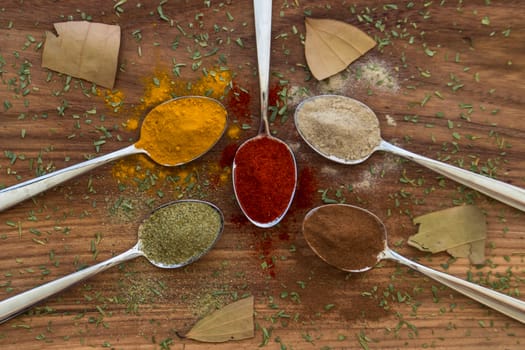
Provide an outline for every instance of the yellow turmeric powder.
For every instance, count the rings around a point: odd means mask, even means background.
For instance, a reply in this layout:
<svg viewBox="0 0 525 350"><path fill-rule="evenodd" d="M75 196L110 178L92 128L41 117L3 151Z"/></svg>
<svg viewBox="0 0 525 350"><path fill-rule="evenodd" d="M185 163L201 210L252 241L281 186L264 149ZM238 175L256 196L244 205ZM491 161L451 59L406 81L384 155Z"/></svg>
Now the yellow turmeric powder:
<svg viewBox="0 0 525 350"><path fill-rule="evenodd" d="M140 140L135 143L136 147L146 150L152 159L159 164L173 166L186 163L198 157L207 151L220 139L226 127L227 113L223 106L213 99L196 96L171 100L159 105L150 112L144 120L141 129Z"/></svg>
<svg viewBox="0 0 525 350"><path fill-rule="evenodd" d="M190 86L189 94L194 95L199 95L211 97L218 99L224 96L225 91L227 86L231 84L231 72L228 70L212 70L202 77L196 82Z"/></svg>
<svg viewBox="0 0 525 350"><path fill-rule="evenodd" d="M220 69L216 70L211 70L205 75L195 82L191 83L186 81L178 80L174 81L167 71L157 70L153 78L149 77L145 82L145 88L143 97L141 99L141 104L135 108L135 112L127 121L125 126L129 130L136 130L139 124L139 120L144 113L144 111L176 96L185 96L190 95L211 97L216 99L220 99L224 96L228 86L231 82L231 73L229 70Z"/></svg>
<svg viewBox="0 0 525 350"><path fill-rule="evenodd" d="M239 138L241 130L240 126L237 124L231 124L228 129L227 132L228 137L235 140Z"/></svg>
<svg viewBox="0 0 525 350"><path fill-rule="evenodd" d="M104 100L106 104L112 111L116 113L120 111L123 105L124 101L124 94L122 91L118 90L106 90L104 94Z"/></svg>
<svg viewBox="0 0 525 350"><path fill-rule="evenodd" d="M186 186L193 187L195 179L191 175L200 171L195 165L191 165L175 167L166 167L160 166L149 158L140 154L119 159L112 167L112 176L121 184L134 187L141 191L155 190L164 185L167 180L170 185L177 192L177 196L184 191Z"/></svg>

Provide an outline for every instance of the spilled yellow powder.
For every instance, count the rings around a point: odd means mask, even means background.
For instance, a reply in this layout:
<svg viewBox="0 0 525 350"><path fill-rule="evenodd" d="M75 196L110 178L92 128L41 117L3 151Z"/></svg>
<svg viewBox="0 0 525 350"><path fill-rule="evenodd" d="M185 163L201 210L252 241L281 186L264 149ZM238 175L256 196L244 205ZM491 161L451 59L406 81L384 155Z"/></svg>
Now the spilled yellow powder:
<svg viewBox="0 0 525 350"><path fill-rule="evenodd" d="M104 101L107 107L111 110L116 113L120 111L122 108L124 104L124 97L125 97L123 92L119 90L106 90L103 92L98 89L97 90L97 95L101 96L103 93L104 97Z"/></svg>
<svg viewBox="0 0 525 350"><path fill-rule="evenodd" d="M228 70L222 70L216 71L214 70L209 72L190 87L190 94L197 95L207 96L212 98L219 99L224 96L226 87L230 85L231 81L231 72Z"/></svg>
<svg viewBox="0 0 525 350"><path fill-rule="evenodd" d="M227 130L227 136L231 139L235 140L239 138L241 131L241 129L238 124L236 124L232 123Z"/></svg>
<svg viewBox="0 0 525 350"><path fill-rule="evenodd" d="M167 72L162 71L158 71L153 78L151 78L145 81L145 91L143 97L141 101L144 108L152 107L174 97L172 94L173 87L175 83L171 79Z"/></svg>
<svg viewBox="0 0 525 350"><path fill-rule="evenodd" d="M141 190L146 191L155 188L157 184L165 182L168 177L171 183L174 187L183 189L189 185L189 180L192 180L190 175L196 171L195 166L183 167L177 167L173 168L160 166L145 156L141 155L133 155L117 161L112 168L112 176L120 184L128 186L135 186Z"/></svg>
<svg viewBox="0 0 525 350"><path fill-rule="evenodd" d="M204 172L203 173L206 178L206 181L210 189L211 188L215 188L220 187L231 181L231 171L230 167L221 168L216 162L215 164L207 164Z"/></svg>
<svg viewBox="0 0 525 350"><path fill-rule="evenodd" d="M230 180L231 170L232 169L228 168L222 172L219 177L220 183L221 184L223 184Z"/></svg>
<svg viewBox="0 0 525 350"><path fill-rule="evenodd" d="M128 184L143 182L147 177L151 177L156 180L164 180L169 175L171 168L156 166L158 165L148 158L140 155L133 155L117 161L112 168L112 175L119 183Z"/></svg>
<svg viewBox="0 0 525 350"><path fill-rule="evenodd" d="M126 121L125 125L128 130L135 130L140 126L140 122L148 110L163 102L178 96L186 96L190 95L211 97L219 100L225 95L227 88L231 83L231 72L228 70L212 70L195 82L187 82L179 80L176 81L172 80L171 76L168 72L161 70L157 70L152 78L144 79L145 87L144 94L141 100L141 104L135 108L135 110L131 117Z"/></svg>
<svg viewBox="0 0 525 350"><path fill-rule="evenodd" d="M126 121L125 126L128 130L134 130L138 129L140 122L141 121L137 118L131 118Z"/></svg>

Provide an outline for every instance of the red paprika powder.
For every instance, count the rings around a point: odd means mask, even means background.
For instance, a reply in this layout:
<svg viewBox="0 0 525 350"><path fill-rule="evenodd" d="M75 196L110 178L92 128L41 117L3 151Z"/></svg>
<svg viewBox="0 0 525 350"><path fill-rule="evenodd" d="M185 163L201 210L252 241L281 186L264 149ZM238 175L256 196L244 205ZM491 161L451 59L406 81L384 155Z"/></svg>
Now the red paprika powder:
<svg viewBox="0 0 525 350"><path fill-rule="evenodd" d="M264 224L271 223L285 214L292 200L294 194L297 176L295 161L287 146L281 141L271 137L264 135L250 140L237 150L234 163L233 174L235 191L237 199L246 216L254 222Z"/></svg>
<svg viewBox="0 0 525 350"><path fill-rule="evenodd" d="M227 98L227 106L228 104L230 114L235 118L243 121L250 118L250 102L251 98L250 94L246 90L242 88L235 82L233 82Z"/></svg>

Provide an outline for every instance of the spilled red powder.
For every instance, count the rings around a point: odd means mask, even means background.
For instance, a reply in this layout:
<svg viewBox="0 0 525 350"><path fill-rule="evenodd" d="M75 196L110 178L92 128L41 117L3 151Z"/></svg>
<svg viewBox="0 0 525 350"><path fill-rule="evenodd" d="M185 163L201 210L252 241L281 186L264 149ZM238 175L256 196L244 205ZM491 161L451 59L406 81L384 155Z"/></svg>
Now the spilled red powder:
<svg viewBox="0 0 525 350"><path fill-rule="evenodd" d="M232 215L230 218L230 222L236 226L238 228L245 225L249 223L248 219L242 214L238 214L236 215Z"/></svg>
<svg viewBox="0 0 525 350"><path fill-rule="evenodd" d="M245 90L240 87L236 82L232 82L232 87L229 92L227 99L227 105L231 115L235 118L242 121L242 120L250 117L250 103L251 97L249 93Z"/></svg>
<svg viewBox="0 0 525 350"><path fill-rule="evenodd" d="M280 100L280 94L284 87L280 83L276 83L270 87L268 95L268 102L269 106L280 106L282 102Z"/></svg>
<svg viewBox="0 0 525 350"><path fill-rule="evenodd" d="M288 233L286 232L280 232L278 236L281 241L289 241L290 239L290 237Z"/></svg>
<svg viewBox="0 0 525 350"><path fill-rule="evenodd" d="M239 146L237 143L233 143L228 145L222 150L221 157L219 161L219 166L222 168L226 167L230 167L232 166L235 155L236 152Z"/></svg>
<svg viewBox="0 0 525 350"><path fill-rule="evenodd" d="M315 173L312 168L308 167L301 168L298 178L298 183L295 196L294 203L295 207L299 209L306 209L312 207L314 202L314 195L316 192L318 183L316 178Z"/></svg>
<svg viewBox="0 0 525 350"><path fill-rule="evenodd" d="M276 277L275 266L272 256L273 250L273 242L272 235L265 233L261 235L261 231L252 225L248 228L245 228L246 224L251 224L244 214L235 214L230 216L229 222L236 226L238 228L243 227L243 230L249 232L253 239L253 248L252 252L257 260L259 260L264 273L269 275L272 279Z"/></svg>
<svg viewBox="0 0 525 350"><path fill-rule="evenodd" d="M263 235L262 237L259 235L255 235L258 236L254 239L258 240L257 245L257 249L263 257L263 261L265 265L265 271L271 276L269 277L275 278L276 274L275 273L275 268L272 256L273 244L271 235Z"/></svg>

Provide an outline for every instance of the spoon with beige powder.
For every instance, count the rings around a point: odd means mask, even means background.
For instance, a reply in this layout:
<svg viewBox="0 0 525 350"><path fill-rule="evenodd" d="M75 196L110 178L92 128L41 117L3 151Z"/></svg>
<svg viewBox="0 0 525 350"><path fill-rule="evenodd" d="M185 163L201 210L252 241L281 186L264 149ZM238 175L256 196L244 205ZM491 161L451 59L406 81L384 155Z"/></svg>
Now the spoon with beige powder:
<svg viewBox="0 0 525 350"><path fill-rule="evenodd" d="M410 152L385 141L381 138L379 122L375 113L363 103L352 98L336 95L320 95L305 100L295 110L295 123L300 135L308 145L321 155L333 161L344 164L358 164L363 162L371 156L373 152L378 151L390 152L413 161L451 179L515 208L525 211L525 190L521 188L432 159Z"/></svg>

